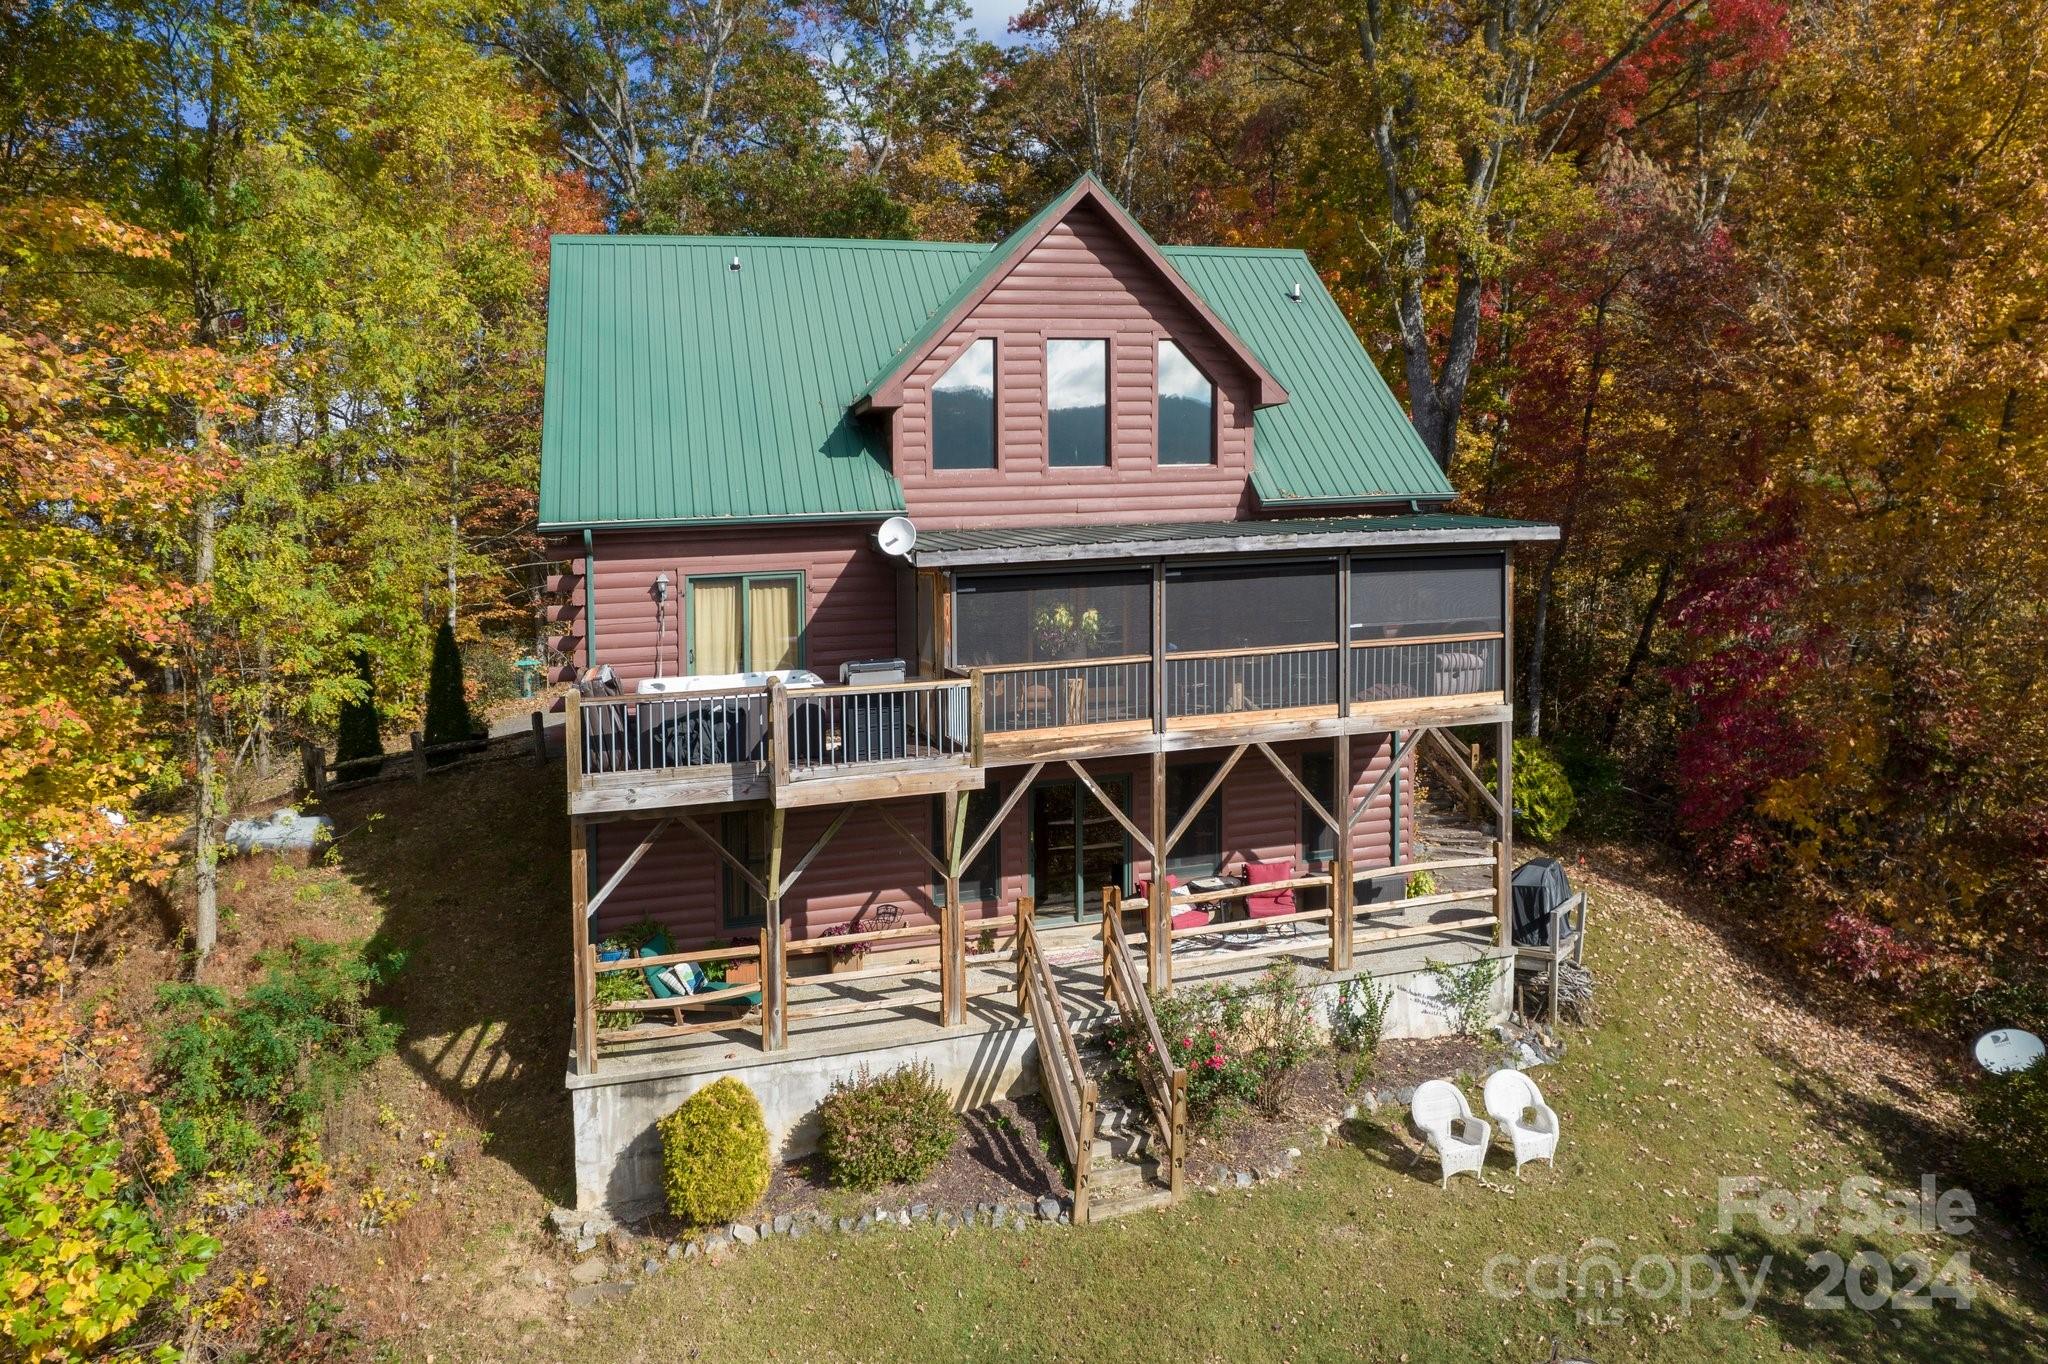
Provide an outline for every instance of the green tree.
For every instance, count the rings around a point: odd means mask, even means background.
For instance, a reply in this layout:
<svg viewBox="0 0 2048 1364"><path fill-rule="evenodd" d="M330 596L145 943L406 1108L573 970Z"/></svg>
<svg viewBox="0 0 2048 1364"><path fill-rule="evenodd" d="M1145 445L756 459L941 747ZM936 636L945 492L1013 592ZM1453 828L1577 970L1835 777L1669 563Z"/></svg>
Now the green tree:
<svg viewBox="0 0 2048 1364"><path fill-rule="evenodd" d="M425 743L432 745L470 739L477 729L466 696L462 659L452 626L444 621L435 634L428 686L424 733Z"/></svg>
<svg viewBox="0 0 2048 1364"><path fill-rule="evenodd" d="M336 761L343 762L376 756L382 753L381 719L377 706L373 665L367 652L359 652L354 656L361 695L342 702L338 719Z"/></svg>

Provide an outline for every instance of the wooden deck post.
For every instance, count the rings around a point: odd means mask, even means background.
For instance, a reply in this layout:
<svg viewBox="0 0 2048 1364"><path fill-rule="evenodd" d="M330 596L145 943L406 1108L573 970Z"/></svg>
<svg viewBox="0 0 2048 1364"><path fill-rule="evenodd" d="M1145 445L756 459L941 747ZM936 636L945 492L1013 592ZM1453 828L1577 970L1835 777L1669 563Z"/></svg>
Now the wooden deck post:
<svg viewBox="0 0 2048 1364"><path fill-rule="evenodd" d="M568 793L573 797L582 785L584 762L582 737L581 694L573 691L565 696L564 723L565 776Z"/></svg>
<svg viewBox="0 0 2048 1364"><path fill-rule="evenodd" d="M574 1009L574 1042L578 1074L589 1074L595 1069L594 964L590 939L588 913L589 872L587 826L582 818L571 815L570 867L572 918L572 966Z"/></svg>
<svg viewBox="0 0 2048 1364"><path fill-rule="evenodd" d="M1505 947L1512 942L1512 918L1511 885L1513 850L1512 742L1513 726L1511 721L1502 721L1498 727L1499 760L1496 786L1500 808L1497 815L1496 882L1498 917L1498 945Z"/></svg>
<svg viewBox="0 0 2048 1364"><path fill-rule="evenodd" d="M963 846L968 805L957 790L947 790L943 802L944 824L947 838L946 853L945 901L941 923L941 1021L944 1026L954 1026L965 1022L966 985L965 917L960 892Z"/></svg>
<svg viewBox="0 0 2048 1364"><path fill-rule="evenodd" d="M762 881L767 891L764 924L770 936L768 968L763 984L763 1010L764 1036L769 1049L778 1050L787 1047L787 975L788 971L787 928L782 918L782 864L786 811L777 807L769 811L766 874Z"/></svg>
<svg viewBox="0 0 2048 1364"><path fill-rule="evenodd" d="M1339 815L1333 831L1336 839L1335 858L1331 868L1332 882L1329 890L1331 941L1329 969L1336 971L1348 970L1353 963L1354 923L1352 904L1355 891L1352 844L1352 824L1344 817L1350 806L1350 760L1351 738L1346 732L1335 739L1333 746L1331 810Z"/></svg>
<svg viewBox="0 0 2048 1364"><path fill-rule="evenodd" d="M307 796L316 800L324 796L326 788L326 773L327 767L324 749L309 741L301 740L301 751L304 792Z"/></svg>
<svg viewBox="0 0 2048 1364"><path fill-rule="evenodd" d="M1121 914L1121 897L1118 888L1111 886L1104 886L1101 893L1102 909L1100 924L1102 958L1103 996L1106 1001L1114 997L1111 982L1113 943L1113 917Z"/></svg>
<svg viewBox="0 0 2048 1364"><path fill-rule="evenodd" d="M530 718L530 728L533 750L534 761L538 764L544 765L546 760L545 722L541 711L535 709Z"/></svg>
<svg viewBox="0 0 2048 1364"><path fill-rule="evenodd" d="M1151 878L1147 909L1148 987L1153 994L1162 996L1172 988L1171 894L1167 880L1165 850L1168 845L1167 800L1167 759L1162 748L1151 753L1150 778Z"/></svg>
<svg viewBox="0 0 2048 1364"><path fill-rule="evenodd" d="M427 774L427 763L423 738L420 732L414 731L409 735L414 779L418 782L424 782Z"/></svg>

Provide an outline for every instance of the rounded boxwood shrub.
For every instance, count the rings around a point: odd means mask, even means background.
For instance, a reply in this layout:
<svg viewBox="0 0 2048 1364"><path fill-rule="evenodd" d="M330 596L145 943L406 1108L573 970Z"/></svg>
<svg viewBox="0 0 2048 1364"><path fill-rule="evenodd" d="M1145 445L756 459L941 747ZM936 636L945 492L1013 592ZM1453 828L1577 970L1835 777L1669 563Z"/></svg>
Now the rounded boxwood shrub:
<svg viewBox="0 0 2048 1364"><path fill-rule="evenodd" d="M854 1189L871 1189L891 1182L914 1183L923 1180L944 1160L957 1138L959 1123L948 1094L928 1064L906 1065L876 1078L863 1067L852 1080L837 1081L820 1109L821 1149L835 1182Z"/></svg>
<svg viewBox="0 0 2048 1364"><path fill-rule="evenodd" d="M1550 841L1565 829L1576 811L1577 799L1563 767L1549 749L1538 740L1524 738L1513 741L1513 812L1517 831L1540 841Z"/></svg>
<svg viewBox="0 0 2048 1364"><path fill-rule="evenodd" d="M767 1189L770 1176L768 1135L760 1104L742 1081L728 1075L697 1091L657 1124L663 1151L664 1187L669 1211L688 1224L701 1226L733 1221L757 1204Z"/></svg>

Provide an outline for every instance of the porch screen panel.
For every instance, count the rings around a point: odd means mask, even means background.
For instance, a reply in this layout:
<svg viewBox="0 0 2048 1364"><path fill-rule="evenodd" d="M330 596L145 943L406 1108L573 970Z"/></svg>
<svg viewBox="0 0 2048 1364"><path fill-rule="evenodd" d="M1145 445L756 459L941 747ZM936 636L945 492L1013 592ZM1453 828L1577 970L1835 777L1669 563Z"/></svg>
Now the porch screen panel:
<svg viewBox="0 0 2048 1364"><path fill-rule="evenodd" d="M1144 571L969 576L957 580L955 607L955 663L961 667L1097 659L1149 654L1151 646L1150 579Z"/></svg>
<svg viewBox="0 0 2048 1364"><path fill-rule="evenodd" d="M1169 569L1165 586L1166 641L1169 652L1263 648L1336 642L1337 570L1333 561Z"/></svg>
<svg viewBox="0 0 2048 1364"><path fill-rule="evenodd" d="M1502 630L1503 557L1496 555L1420 556L1354 561L1351 603L1353 641L1494 633Z"/></svg>
<svg viewBox="0 0 2048 1364"><path fill-rule="evenodd" d="M746 662L748 670L763 671L797 667L801 616L799 580L792 577L750 581L747 585L746 623Z"/></svg>
<svg viewBox="0 0 2048 1364"><path fill-rule="evenodd" d="M692 670L699 674L726 674L741 671L742 649L742 580L733 579L693 580L690 593Z"/></svg>

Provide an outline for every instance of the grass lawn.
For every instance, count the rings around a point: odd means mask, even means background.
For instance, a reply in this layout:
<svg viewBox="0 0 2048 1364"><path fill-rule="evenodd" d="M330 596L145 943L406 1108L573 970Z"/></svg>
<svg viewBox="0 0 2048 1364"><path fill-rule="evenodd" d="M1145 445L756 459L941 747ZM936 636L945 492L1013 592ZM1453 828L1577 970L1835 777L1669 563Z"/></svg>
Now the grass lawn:
<svg viewBox="0 0 2048 1364"><path fill-rule="evenodd" d="M1967 1235L1852 1235L1832 1204L1812 1227L1773 1234L1748 1217L1717 1227L1718 1181L1747 1176L1790 1189L1828 1189L1855 1174L1914 1189L1925 1171L1952 1183L1956 1098L1926 1057L1886 1042L1880 1020L1828 1020L1733 953L1669 878L1626 850L1589 846L1575 875L1596 896L1591 961L1601 985L1598 1027L1568 1030L1570 1055L1538 1076L1565 1125L1559 1164L1514 1180L1496 1154L1486 1186L1462 1176L1440 1191L1431 1164L1413 1170L1394 1122L1357 1122L1289 1179L1095 1227L945 1233L929 1228L773 1242L717 1262L672 1262L617 1304L569 1312L567 1262L540 1234L545 1207L565 1194L569 1115L559 1087L567 1040L565 863L556 772L513 764L337 801L343 839L332 859L282 888L252 870L238 930L303 911L336 932L384 931L414 953L394 998L408 1037L330 1130L337 1166L353 1181L399 1179L413 1128L447 1129L459 1158L388 1228L358 1241L324 1232L298 1272L338 1281L395 1358L443 1361L603 1361L926 1358L1547 1360L1552 1336L1596 1360L2048 1359L2048 1267L1985 1217ZM1809 1255L1866 1250L1956 1264L1971 1307L1811 1309L1802 1300L1825 1279ZM1705 1255L1763 1284L1749 1313L1732 1285L1687 1304L1661 1288L1664 1262ZM1640 1271L1638 1291L1558 1296L1556 1261L1523 1270L1544 1255L1581 1270L1602 1254Z"/></svg>

